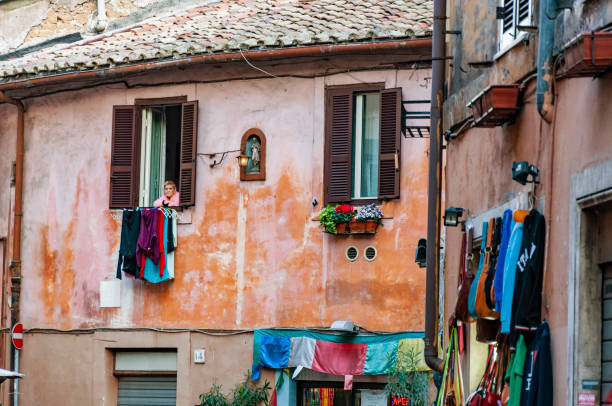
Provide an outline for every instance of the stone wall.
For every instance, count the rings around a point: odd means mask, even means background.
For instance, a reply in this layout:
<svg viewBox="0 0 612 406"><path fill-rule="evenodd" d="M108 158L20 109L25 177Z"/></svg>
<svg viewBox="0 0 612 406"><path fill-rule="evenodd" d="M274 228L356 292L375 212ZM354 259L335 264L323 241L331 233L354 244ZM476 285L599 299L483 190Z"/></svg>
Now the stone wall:
<svg viewBox="0 0 612 406"><path fill-rule="evenodd" d="M97 0L8 0L0 4L0 55L39 44L71 34L80 34L84 37L98 34L94 27L97 16ZM107 25L106 31L112 30L128 26L141 20L170 12L174 10L186 8L203 1L191 0L106 0Z"/></svg>

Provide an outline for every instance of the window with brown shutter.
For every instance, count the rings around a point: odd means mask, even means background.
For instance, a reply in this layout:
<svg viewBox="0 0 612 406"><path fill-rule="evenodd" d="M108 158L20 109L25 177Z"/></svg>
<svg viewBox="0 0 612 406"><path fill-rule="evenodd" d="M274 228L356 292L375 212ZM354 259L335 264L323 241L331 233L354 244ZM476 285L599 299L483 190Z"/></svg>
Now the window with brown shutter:
<svg viewBox="0 0 612 406"><path fill-rule="evenodd" d="M191 206L195 204L196 157L197 114L199 104L195 101L182 104L181 130L180 147L180 183L179 187L180 193L180 202L181 206Z"/></svg>
<svg viewBox="0 0 612 406"><path fill-rule="evenodd" d="M151 206L155 200L163 194L164 180L172 180L177 184L180 195L180 206L189 206L195 204L196 145L197 131L197 101L187 102L186 96L169 98L153 99L135 99L135 106L113 106L113 140L111 157L110 208L125 208L141 206Z"/></svg>
<svg viewBox="0 0 612 406"><path fill-rule="evenodd" d="M399 198L399 180L401 121L401 89L384 89L384 84L330 87L326 89L325 157L324 166L324 203L343 203L364 204L384 199Z"/></svg>
<svg viewBox="0 0 612 406"><path fill-rule="evenodd" d="M121 208L135 206L138 187L137 184L137 176L135 175L136 161L136 127L137 119L135 106L113 106L112 137L110 176L110 208Z"/></svg>

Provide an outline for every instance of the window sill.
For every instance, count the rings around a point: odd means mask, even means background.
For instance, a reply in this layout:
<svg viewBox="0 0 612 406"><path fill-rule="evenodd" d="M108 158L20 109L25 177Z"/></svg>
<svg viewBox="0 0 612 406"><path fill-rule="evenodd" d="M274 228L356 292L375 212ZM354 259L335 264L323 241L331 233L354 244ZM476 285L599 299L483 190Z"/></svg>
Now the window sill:
<svg viewBox="0 0 612 406"><path fill-rule="evenodd" d="M522 42L528 38L528 33L526 32L521 32L514 41L513 41L507 45L501 50L496 53L493 58L494 61L496 61L502 57L508 52Z"/></svg>

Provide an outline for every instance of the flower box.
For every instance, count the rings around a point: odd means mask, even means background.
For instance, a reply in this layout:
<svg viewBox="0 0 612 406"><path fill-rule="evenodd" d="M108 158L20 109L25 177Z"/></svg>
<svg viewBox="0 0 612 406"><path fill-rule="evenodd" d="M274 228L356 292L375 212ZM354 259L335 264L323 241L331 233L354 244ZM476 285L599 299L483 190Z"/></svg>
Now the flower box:
<svg viewBox="0 0 612 406"><path fill-rule="evenodd" d="M353 234L362 234L366 232L366 223L362 221L359 221L353 220L349 223L350 233Z"/></svg>
<svg viewBox="0 0 612 406"><path fill-rule="evenodd" d="M467 107L472 109L474 120L473 127L494 127L499 126L513 119L520 109L518 105L520 88L518 84L512 84L510 85L495 85L489 86L468 103Z"/></svg>
<svg viewBox="0 0 612 406"><path fill-rule="evenodd" d="M371 234L376 233L377 227L378 229L379 222L375 220L369 220L365 222L365 233L367 233Z"/></svg>
<svg viewBox="0 0 612 406"><path fill-rule="evenodd" d="M336 224L336 228L337 234L341 235L344 234L350 234L350 232L349 223L345 222L346 223L340 223Z"/></svg>
<svg viewBox="0 0 612 406"><path fill-rule="evenodd" d="M563 52L564 63L560 69L559 76L566 77L596 76L605 72L612 68L612 32L593 32L591 33L583 33L570 42L565 48Z"/></svg>

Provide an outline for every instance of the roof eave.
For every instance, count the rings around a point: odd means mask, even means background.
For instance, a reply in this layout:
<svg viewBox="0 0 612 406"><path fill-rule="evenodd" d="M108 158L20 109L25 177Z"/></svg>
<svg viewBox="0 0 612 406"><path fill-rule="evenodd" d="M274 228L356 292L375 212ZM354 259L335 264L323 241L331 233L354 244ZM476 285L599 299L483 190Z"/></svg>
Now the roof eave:
<svg viewBox="0 0 612 406"><path fill-rule="evenodd" d="M256 61L295 58L302 57L320 57L336 55L345 55L369 53L374 54L399 50L431 46L431 37L422 37L418 38L355 43L335 44L284 48L249 50L190 56L178 59L145 61L141 63L96 69L67 72L45 75L32 76L17 79L9 77L4 81L0 81L0 91L12 90L43 85L56 85L66 82L72 83L76 80L106 79L131 74L171 68L202 64L236 62L246 57L250 61Z"/></svg>

